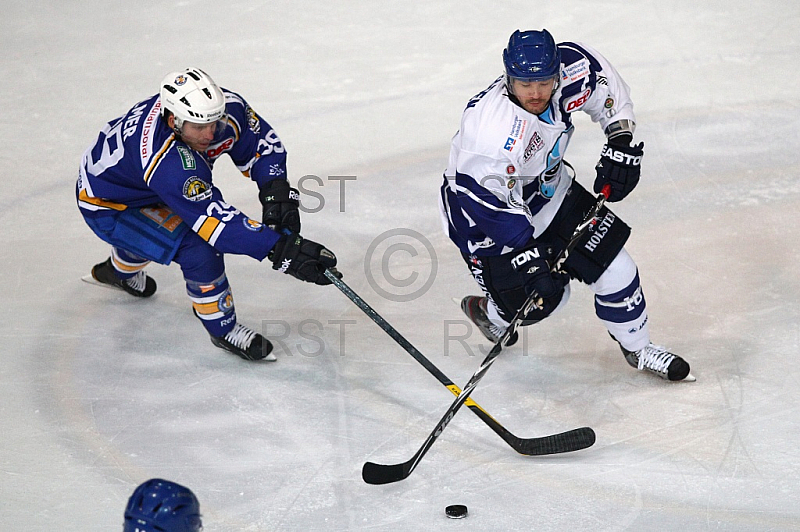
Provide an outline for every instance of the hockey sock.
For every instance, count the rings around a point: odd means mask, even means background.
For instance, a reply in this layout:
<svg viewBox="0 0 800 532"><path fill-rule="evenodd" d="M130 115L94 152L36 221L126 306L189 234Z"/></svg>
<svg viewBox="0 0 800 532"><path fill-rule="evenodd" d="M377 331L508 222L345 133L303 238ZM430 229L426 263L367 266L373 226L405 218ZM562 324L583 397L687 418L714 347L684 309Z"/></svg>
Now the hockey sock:
<svg viewBox="0 0 800 532"><path fill-rule="evenodd" d="M145 259L118 247L112 247L111 257L111 261L117 276L121 279L129 279L145 268L151 262L147 259Z"/></svg>

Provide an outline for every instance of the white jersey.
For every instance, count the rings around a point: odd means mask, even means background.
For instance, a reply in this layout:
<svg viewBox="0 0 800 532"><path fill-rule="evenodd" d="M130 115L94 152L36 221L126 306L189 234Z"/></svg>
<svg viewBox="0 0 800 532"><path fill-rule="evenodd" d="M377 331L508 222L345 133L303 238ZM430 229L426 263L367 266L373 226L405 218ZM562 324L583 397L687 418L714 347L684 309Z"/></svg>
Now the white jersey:
<svg viewBox="0 0 800 532"><path fill-rule="evenodd" d="M628 87L608 61L593 49L582 44L565 42L558 45L562 59L559 88L552 97L549 108L540 115L529 113L509 97L503 75L470 100L462 116L461 127L452 140L449 161L440 195L440 207L445 231L464 253L480 255L499 255L527 245L547 228L558 210L574 177L562 160L573 132L571 112L584 111L605 130L608 125L619 120L635 120Z"/></svg>

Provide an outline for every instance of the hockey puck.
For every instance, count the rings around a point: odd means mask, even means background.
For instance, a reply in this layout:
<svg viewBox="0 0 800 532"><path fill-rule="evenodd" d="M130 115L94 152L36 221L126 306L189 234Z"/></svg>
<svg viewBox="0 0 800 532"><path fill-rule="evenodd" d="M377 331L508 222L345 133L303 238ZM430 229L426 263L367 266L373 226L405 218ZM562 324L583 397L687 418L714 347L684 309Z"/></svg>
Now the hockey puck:
<svg viewBox="0 0 800 532"><path fill-rule="evenodd" d="M468 515L468 511L467 506L463 505L450 505L445 508L445 512L447 517L453 519L459 519L464 518Z"/></svg>

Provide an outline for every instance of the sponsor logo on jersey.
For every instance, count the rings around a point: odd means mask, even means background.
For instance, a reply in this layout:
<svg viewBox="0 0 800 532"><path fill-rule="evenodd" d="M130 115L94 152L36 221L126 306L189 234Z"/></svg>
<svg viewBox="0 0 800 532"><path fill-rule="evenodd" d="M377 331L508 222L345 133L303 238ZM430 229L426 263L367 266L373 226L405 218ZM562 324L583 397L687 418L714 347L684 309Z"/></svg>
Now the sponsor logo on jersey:
<svg viewBox="0 0 800 532"><path fill-rule="evenodd" d="M523 163L527 163L533 156L537 152L544 147L544 142L540 135L539 135L538 131L534 131L534 132L524 152L523 157Z"/></svg>
<svg viewBox="0 0 800 532"><path fill-rule="evenodd" d="M562 84L569 84L583 79L589 75L590 71L590 62L585 58L577 62L566 66L562 71L561 76Z"/></svg>
<svg viewBox="0 0 800 532"><path fill-rule="evenodd" d="M607 109L611 109L614 105L614 101L612 98L608 98L605 100L604 107Z"/></svg>
<svg viewBox="0 0 800 532"><path fill-rule="evenodd" d="M143 168L146 167L153 152L153 135L154 127L160 114L161 108L160 98L151 109L148 114L145 120L140 139L140 155Z"/></svg>
<svg viewBox="0 0 800 532"><path fill-rule="evenodd" d="M246 113L248 124L250 130L257 135L260 133L260 122L258 117L254 110L247 104Z"/></svg>
<svg viewBox="0 0 800 532"><path fill-rule="evenodd" d="M515 116L511 131L508 136L517 139L523 138L527 124L527 120L521 118L517 116Z"/></svg>
<svg viewBox="0 0 800 532"><path fill-rule="evenodd" d="M509 164L506 168L506 173L509 175L514 174L516 170L515 166L513 164Z"/></svg>
<svg viewBox="0 0 800 532"><path fill-rule="evenodd" d="M507 140L504 147L504 149L511 152L517 141L524 137L527 125L527 120L521 118L515 115L513 124Z"/></svg>
<svg viewBox="0 0 800 532"><path fill-rule="evenodd" d="M202 201L211 198L213 192L210 184L194 176L185 181L183 188L183 196L187 199L194 202Z"/></svg>
<svg viewBox="0 0 800 532"><path fill-rule="evenodd" d="M183 146L178 145L177 150L180 156L182 164L184 170L196 170L196 161L193 155L190 150Z"/></svg>
<svg viewBox="0 0 800 532"><path fill-rule="evenodd" d="M510 179L507 184L507 188L509 189L513 189L516 183L516 180L514 179Z"/></svg>
<svg viewBox="0 0 800 532"><path fill-rule="evenodd" d="M157 207L144 207L139 210L142 215L157 223L160 227L169 231L173 232L181 225L182 219L170 209L164 206Z"/></svg>
<svg viewBox="0 0 800 532"><path fill-rule="evenodd" d="M207 149L206 154L210 159L214 159L218 157L223 153L231 148L234 142L234 137L229 137L220 143L211 146Z"/></svg>
<svg viewBox="0 0 800 532"><path fill-rule="evenodd" d="M263 230L264 226L261 222L247 218L245 218L243 222L244 227L249 230L256 232L259 232Z"/></svg>
<svg viewBox="0 0 800 532"><path fill-rule="evenodd" d="M592 92L588 87L584 92L579 95L574 96L570 99L566 101L564 105L566 112L572 112L577 110L581 108L585 104Z"/></svg>

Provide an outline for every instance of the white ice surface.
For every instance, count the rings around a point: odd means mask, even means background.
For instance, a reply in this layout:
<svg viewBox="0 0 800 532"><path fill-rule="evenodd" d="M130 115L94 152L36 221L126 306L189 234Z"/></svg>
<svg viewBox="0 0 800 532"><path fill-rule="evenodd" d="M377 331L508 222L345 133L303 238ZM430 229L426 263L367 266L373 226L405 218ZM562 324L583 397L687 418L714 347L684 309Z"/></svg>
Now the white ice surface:
<svg viewBox="0 0 800 532"><path fill-rule="evenodd" d="M121 529L123 507L134 486L150 477L165 477L190 486L200 498L206 531L339 530L800 530L800 391L798 307L800 97L800 3L787 1L489 2L212 2L201 0L126 2L5 2L0 23L0 137L4 192L0 201L3 362L0 366L0 531L104 531ZM474 399L515 434L534 437L588 424L599 436L593 448L573 454L540 458L521 457L463 408L408 480L389 486L367 486L359 476L364 461L399 462L412 456L454 397L333 287L307 286L243 256L226 260L240 320L280 339L275 363L253 365L215 349L191 313L178 266L149 268L160 289L152 300L141 301L79 281L109 250L90 232L77 211L73 191L79 157L104 123L155 91L165 73L192 65L204 68L222 85L241 93L275 127L288 149L290 177L319 176L324 186L305 181L326 203L303 217L303 233L337 252L345 280L449 377L462 386L476 369L487 344L465 326L453 298L476 292L475 284L440 229L435 198L464 103L501 72L500 54L512 30L544 27L561 40L586 41L607 55L631 85L639 124L636 137L646 142L643 182L615 211L635 229L627 247L640 266L654 338L687 358L698 381L674 385L631 370L595 318L589 290L576 285L569 305L500 357L474 393ZM394 301L377 293L364 272L367 253L385 230L411 229L431 241L435 260L412 237L399 235L375 247L369 270L380 275L382 256L392 278L413 280L406 293L435 273L432 287L415 301ZM600 128L581 117L567 157L588 187L602 142ZM227 200L255 218L260 214L255 189L224 159L216 174ZM443 515L447 504L468 504L469 518L452 522ZM342 191L330 176L357 176ZM402 292L383 277L377 286ZM464 343L446 337L470 334Z"/></svg>

